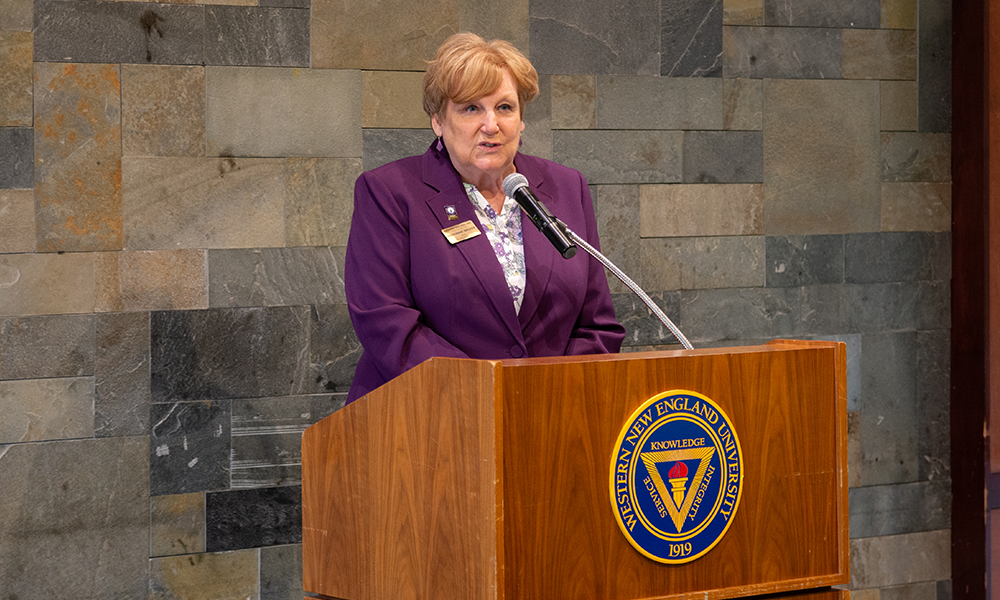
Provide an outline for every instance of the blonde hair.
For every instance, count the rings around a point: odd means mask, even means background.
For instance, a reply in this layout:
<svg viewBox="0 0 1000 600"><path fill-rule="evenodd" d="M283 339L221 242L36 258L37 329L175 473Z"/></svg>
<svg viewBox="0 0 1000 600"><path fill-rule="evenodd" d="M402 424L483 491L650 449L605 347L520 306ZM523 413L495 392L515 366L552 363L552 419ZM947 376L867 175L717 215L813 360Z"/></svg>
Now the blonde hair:
<svg viewBox="0 0 1000 600"><path fill-rule="evenodd" d="M439 48L433 60L429 63L423 82L423 108L430 117L440 113L448 100L460 104L491 94L500 87L505 73L510 73L517 88L520 113L522 118L525 105L538 95L538 74L528 59L510 43L503 40L486 41L478 35L466 32L452 35Z"/></svg>

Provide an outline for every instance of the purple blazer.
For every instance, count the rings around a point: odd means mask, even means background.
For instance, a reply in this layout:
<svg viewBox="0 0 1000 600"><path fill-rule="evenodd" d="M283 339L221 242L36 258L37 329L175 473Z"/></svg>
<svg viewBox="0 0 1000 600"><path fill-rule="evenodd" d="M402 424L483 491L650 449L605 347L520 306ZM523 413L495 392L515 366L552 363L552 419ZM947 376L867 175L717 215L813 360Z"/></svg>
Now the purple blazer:
<svg viewBox="0 0 1000 600"><path fill-rule="evenodd" d="M527 217L522 220L527 282L521 310L516 312L502 269L445 150L439 151L432 147L422 155L399 160L362 174L356 182L354 210L346 255L345 284L350 317L363 348L348 398L349 403L429 358L434 356L491 359L607 353L619 352L625 333L615 316L603 266L582 250L570 260L563 259ZM517 154L514 167L526 177L534 194L573 231L598 248L596 220L589 189L580 172L540 158ZM441 230L470 220L482 234L452 245ZM458 217L449 221L449 211Z"/></svg>

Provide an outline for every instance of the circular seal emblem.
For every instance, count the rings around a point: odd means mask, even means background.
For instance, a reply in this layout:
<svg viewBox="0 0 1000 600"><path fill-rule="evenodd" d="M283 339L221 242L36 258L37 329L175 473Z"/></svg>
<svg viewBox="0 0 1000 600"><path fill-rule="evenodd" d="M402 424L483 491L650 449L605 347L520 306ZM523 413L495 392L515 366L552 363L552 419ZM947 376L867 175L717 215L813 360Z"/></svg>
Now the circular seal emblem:
<svg viewBox="0 0 1000 600"><path fill-rule="evenodd" d="M616 519L622 532L635 549L650 559L667 564L683 564L703 556L722 539L732 522L740 502L742 487L742 452L738 438L727 415L709 398L691 391L673 390L653 397L640 406L625 423L614 447L610 475L610 496Z"/></svg>

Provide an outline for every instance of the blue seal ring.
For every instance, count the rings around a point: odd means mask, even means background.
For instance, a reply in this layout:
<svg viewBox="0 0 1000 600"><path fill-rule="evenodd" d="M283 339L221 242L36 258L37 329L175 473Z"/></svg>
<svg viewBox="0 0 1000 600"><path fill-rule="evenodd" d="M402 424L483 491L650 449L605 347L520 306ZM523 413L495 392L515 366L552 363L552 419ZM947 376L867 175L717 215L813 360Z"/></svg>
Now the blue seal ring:
<svg viewBox="0 0 1000 600"><path fill-rule="evenodd" d="M673 390L653 397L641 405L624 424L613 450L610 478L610 497L616 520L622 532L635 549L650 559L667 564L683 564L703 556L721 540L734 520L742 492L743 460L739 439L726 413L710 399L698 393L685 390Z"/></svg>

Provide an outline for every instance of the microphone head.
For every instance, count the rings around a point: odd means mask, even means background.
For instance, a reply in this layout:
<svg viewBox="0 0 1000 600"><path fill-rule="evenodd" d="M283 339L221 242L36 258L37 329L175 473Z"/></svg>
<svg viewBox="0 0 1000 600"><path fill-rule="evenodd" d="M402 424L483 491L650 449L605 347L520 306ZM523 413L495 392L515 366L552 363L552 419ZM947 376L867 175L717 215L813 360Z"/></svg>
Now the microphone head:
<svg viewBox="0 0 1000 600"><path fill-rule="evenodd" d="M525 176L519 173L512 173L505 178L503 182L503 189L506 196L513 198L516 190L522 187L528 187L528 182Z"/></svg>

